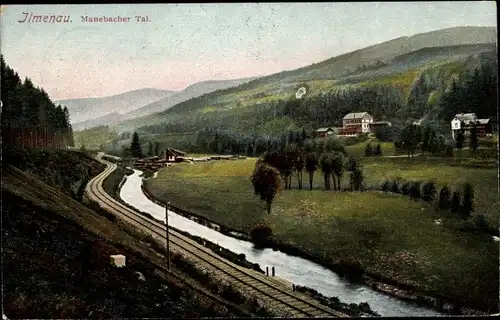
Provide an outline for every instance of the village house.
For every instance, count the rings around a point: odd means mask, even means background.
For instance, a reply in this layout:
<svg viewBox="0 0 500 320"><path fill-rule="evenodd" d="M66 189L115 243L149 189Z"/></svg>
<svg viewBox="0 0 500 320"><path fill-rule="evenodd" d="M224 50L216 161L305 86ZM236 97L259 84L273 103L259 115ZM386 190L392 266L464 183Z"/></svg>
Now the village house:
<svg viewBox="0 0 500 320"><path fill-rule="evenodd" d="M470 134L470 131L475 124L478 137L485 137L492 134L492 130L491 123L490 119L477 119L476 114L474 113L461 113L455 115L451 122L451 126L452 136L454 140L459 130L467 136Z"/></svg>
<svg viewBox="0 0 500 320"><path fill-rule="evenodd" d="M360 112L358 113L350 113L344 116L343 121L343 126L339 133L340 136L354 136L362 133L366 133L370 132L370 124L373 123L373 117L367 112Z"/></svg>
<svg viewBox="0 0 500 320"><path fill-rule="evenodd" d="M160 168L167 166L174 162L183 162L185 153L181 151L175 149L167 148L161 152L159 156L148 157L142 159L138 159L134 162L134 166L140 169L144 169L157 170Z"/></svg>
<svg viewBox="0 0 500 320"><path fill-rule="evenodd" d="M338 128L332 127L320 128L316 130L316 137L326 137L330 136L335 133L340 136L354 136L365 133L370 133L379 128L390 126L392 126L391 122L385 121L374 121L374 118L367 112L360 112L356 113L349 113L343 117L343 128Z"/></svg>
<svg viewBox="0 0 500 320"><path fill-rule="evenodd" d="M316 137L319 137L323 138L331 136L338 133L340 129L341 128L331 127L326 127L324 128L320 128L316 130Z"/></svg>
<svg viewBox="0 0 500 320"><path fill-rule="evenodd" d="M183 158L185 155L185 153L179 150L174 149L170 148L166 148L168 149L163 150L158 157L159 160L163 160L169 162L181 162Z"/></svg>

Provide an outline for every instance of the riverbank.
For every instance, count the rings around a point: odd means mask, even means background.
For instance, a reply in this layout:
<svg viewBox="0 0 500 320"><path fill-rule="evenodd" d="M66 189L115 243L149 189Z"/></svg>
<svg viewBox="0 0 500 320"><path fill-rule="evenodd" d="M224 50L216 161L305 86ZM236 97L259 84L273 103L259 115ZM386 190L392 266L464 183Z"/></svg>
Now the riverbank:
<svg viewBox="0 0 500 320"><path fill-rule="evenodd" d="M222 257L236 264L265 274L265 273L257 263L252 263L247 260L244 254L240 254L233 252L206 239L201 237L189 234L189 233L170 226L170 228L192 239L208 248L213 252ZM334 297L331 299L319 299L317 295L311 295L309 291L305 293L331 308L338 310L350 316L361 316L366 315L375 316L379 316L376 312L372 311L368 303L345 303L340 301L338 297ZM119 200L125 205L137 211L142 215L163 224L163 220L155 219L151 214L142 211L128 204L122 200ZM270 279L272 279L282 283L281 279L271 277ZM209 226L215 230L219 230L214 225ZM158 248L159 252L164 252L164 249ZM195 220L197 219L191 216L190 220ZM202 223L206 223L206 221L200 220L198 221ZM160 205L162 204L155 201L155 203ZM151 199L152 203L155 199ZM113 180L118 181L118 178ZM290 287L293 287L290 282ZM120 183L121 186L124 183Z"/></svg>
<svg viewBox="0 0 500 320"><path fill-rule="evenodd" d="M457 314L459 305L462 313L470 314L470 309L484 310L487 314L489 306L497 306L495 295L498 270L498 245L480 235L457 231L433 224L440 215L427 204L379 192L354 193L350 192L326 192L315 186L316 190L296 190L282 191L275 201L271 215L261 213L260 208L265 206L253 195L249 179L249 168L233 162L222 165L214 164L179 165L159 172L158 178L145 181L144 185L150 198L160 199L160 203L170 200L174 211L199 222L203 219L210 221L204 224L219 229L222 233L248 241L249 228L256 223L264 223L272 227L274 235L270 246L285 253L306 258L345 276L349 276L370 286L377 290L445 312ZM478 272L482 273L483 277L475 277ZM478 176L484 176L480 170Z"/></svg>
<svg viewBox="0 0 500 320"><path fill-rule="evenodd" d="M269 248L274 250L278 250L289 255L303 258L309 260L327 268L354 283L366 285L377 291L403 300L432 308L437 311L450 314L483 315L489 314L476 310L463 308L462 313L458 308L458 303L454 304L450 298L446 296L437 294L432 295L426 295L404 284L388 279L376 274L368 273L358 264L347 261L340 261L337 263L333 263L327 259L312 255L293 246L285 243L276 241L271 239L267 241L265 248ZM237 230L233 230L226 226L219 225L212 221L208 220L197 214L187 212L187 211L171 205L170 210L182 216L219 232L227 236L246 241L251 241L250 236L243 234ZM308 293L314 298L327 305L333 300L334 302L337 297L324 297L315 290L304 287L302 291ZM143 192L149 200L159 205L165 205L153 197L143 185L142 188ZM362 303L358 305L354 304L350 308L356 310L365 310L365 304ZM338 310L344 312L347 304L342 304ZM151 215L141 212L144 215L154 219Z"/></svg>

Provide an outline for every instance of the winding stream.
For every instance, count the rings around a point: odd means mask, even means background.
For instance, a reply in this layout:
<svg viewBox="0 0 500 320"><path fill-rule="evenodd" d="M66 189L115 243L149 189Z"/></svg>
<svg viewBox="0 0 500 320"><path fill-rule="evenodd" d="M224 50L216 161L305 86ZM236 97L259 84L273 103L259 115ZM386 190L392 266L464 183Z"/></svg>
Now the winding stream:
<svg viewBox="0 0 500 320"><path fill-rule="evenodd" d="M366 286L352 284L341 278L334 272L315 263L299 257L291 256L281 252L270 249L257 250L253 248L253 243L236 239L222 234L212 229L197 223L169 210L169 225L181 230L186 231L193 235L199 236L218 244L236 253L244 253L248 261L259 264L263 268L275 266L276 276L298 285L306 286L314 289L326 296L336 296L344 303L355 303L368 302L372 309L382 316L438 316L443 314L426 307L418 306L378 292ZM133 170L135 174L128 176L120 191L120 196L125 202L142 211L149 213L154 217L160 220L165 220L165 209L149 200L143 193L141 189L142 179L140 170Z"/></svg>

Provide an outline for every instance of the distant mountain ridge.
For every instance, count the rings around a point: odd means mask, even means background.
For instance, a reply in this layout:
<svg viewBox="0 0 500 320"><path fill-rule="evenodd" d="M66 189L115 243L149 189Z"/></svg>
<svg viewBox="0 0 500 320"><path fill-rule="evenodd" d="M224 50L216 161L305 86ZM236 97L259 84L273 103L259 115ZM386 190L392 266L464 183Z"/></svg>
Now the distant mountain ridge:
<svg viewBox="0 0 500 320"><path fill-rule="evenodd" d="M254 80L255 78L242 78L244 79L221 80L214 80L198 82L187 87L183 90L175 94L154 102L128 113L123 116L123 120L136 118L167 110L169 108L177 104L198 96L218 90L224 89L240 85L240 84Z"/></svg>
<svg viewBox="0 0 500 320"><path fill-rule="evenodd" d="M150 103L172 95L177 91L155 89L153 88L144 88L126 92L119 94L110 96L93 98L67 99L56 101L57 104L67 106L70 114L70 119L73 124L84 121L101 117L115 112L118 113L127 113Z"/></svg>
<svg viewBox="0 0 500 320"><path fill-rule="evenodd" d="M497 54L497 27L466 27L449 28L398 38L341 55L304 67L289 71L285 71L258 78L233 88L221 90L182 102L158 113L122 122L117 126L121 130L134 130L141 127L160 125L174 132L184 132L200 130L207 126L243 131L261 130L267 134L271 134L280 128L286 128L296 125L300 127L304 123L297 123L289 117L273 118L276 113L276 105L285 103L295 92L298 85L306 84L310 87L306 97L323 95L333 91L347 91L360 86L376 86L382 83L386 86L402 89L400 95L406 95L425 69L434 66L443 66L443 73L437 73L436 77L447 77L442 79L436 79L436 83L446 83L462 69L469 65L466 61L483 53ZM440 95L434 92L434 98ZM403 96L397 99L405 100Z"/></svg>

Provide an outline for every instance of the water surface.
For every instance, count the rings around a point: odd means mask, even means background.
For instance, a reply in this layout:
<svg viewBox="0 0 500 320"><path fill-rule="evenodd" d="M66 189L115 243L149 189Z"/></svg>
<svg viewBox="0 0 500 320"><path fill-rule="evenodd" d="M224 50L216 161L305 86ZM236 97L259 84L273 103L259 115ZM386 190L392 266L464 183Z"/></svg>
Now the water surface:
<svg viewBox="0 0 500 320"><path fill-rule="evenodd" d="M313 288L327 297L336 296L344 303L355 303L368 302L373 310L383 316L438 316L443 314L426 307L419 306L378 292L364 285L353 284L340 277L334 272L318 264L302 258L288 255L282 252L269 249L255 249L252 243L227 236L175 213L169 210L168 214L169 224L177 229L189 232L190 234L202 237L238 254L243 253L250 262L259 264L264 271L266 267L275 267L276 275L292 283ZM143 193L141 189L142 180L140 176L142 172L134 169L134 174L129 176L120 191L120 197L127 203L140 210L148 213L160 220L165 220L165 208L158 205L149 200Z"/></svg>

